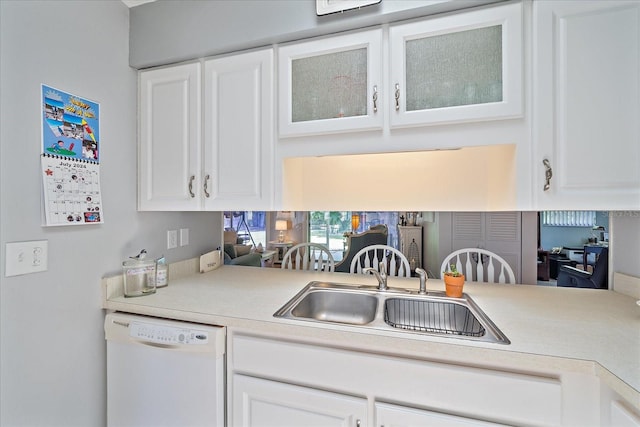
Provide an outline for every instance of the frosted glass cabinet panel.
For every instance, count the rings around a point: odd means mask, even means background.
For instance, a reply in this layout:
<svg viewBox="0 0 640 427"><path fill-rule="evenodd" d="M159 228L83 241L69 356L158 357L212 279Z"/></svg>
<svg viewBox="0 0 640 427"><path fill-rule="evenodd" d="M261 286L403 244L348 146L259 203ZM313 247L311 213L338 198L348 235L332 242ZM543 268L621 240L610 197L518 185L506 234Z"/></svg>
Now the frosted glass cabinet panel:
<svg viewBox="0 0 640 427"><path fill-rule="evenodd" d="M382 100L380 86L382 29L360 32L292 44L279 48L279 134L284 137L359 130L370 130L382 127L382 112L377 110Z"/></svg>
<svg viewBox="0 0 640 427"><path fill-rule="evenodd" d="M499 25L484 28L406 41L406 110L409 111L502 101L502 30Z"/></svg>
<svg viewBox="0 0 640 427"><path fill-rule="evenodd" d="M352 50L292 60L291 66L292 70L292 116L293 122L300 122L344 117L363 116L367 114L367 48Z"/></svg>
<svg viewBox="0 0 640 427"><path fill-rule="evenodd" d="M391 63L391 89L394 100L390 118L392 127L497 119L522 116L522 4L515 3L395 26L390 29Z"/></svg>

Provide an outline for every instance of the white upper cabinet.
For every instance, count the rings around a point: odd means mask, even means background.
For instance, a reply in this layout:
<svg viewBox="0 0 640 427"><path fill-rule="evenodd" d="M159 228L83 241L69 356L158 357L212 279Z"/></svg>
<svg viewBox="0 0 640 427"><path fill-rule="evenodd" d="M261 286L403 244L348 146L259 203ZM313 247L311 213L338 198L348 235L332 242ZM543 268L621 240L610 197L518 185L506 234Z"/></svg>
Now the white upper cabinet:
<svg viewBox="0 0 640 427"><path fill-rule="evenodd" d="M523 7L521 2L509 3L461 12L441 17L429 17L389 27L324 37L286 45L278 49L279 81L279 136L283 138L377 130L367 145L369 151L382 151L376 145L388 145L386 139L401 132L389 132L396 128L515 118L523 116ZM408 144L395 140L401 145L387 151L409 150ZM442 148L445 144L436 144L433 148ZM360 152L355 146L349 152Z"/></svg>
<svg viewBox="0 0 640 427"><path fill-rule="evenodd" d="M391 127L399 127L501 119L523 116L523 12L521 3L517 2L447 16L392 26L390 30L390 82L387 99L391 102L390 117Z"/></svg>
<svg viewBox="0 0 640 427"><path fill-rule="evenodd" d="M196 210L200 208L201 186L200 162L201 138L200 122L201 112L201 81L200 64L192 63L172 67L140 72L139 81L140 127L138 161L138 210Z"/></svg>
<svg viewBox="0 0 640 427"><path fill-rule="evenodd" d="M199 62L140 72L139 208L139 210L179 210L183 211L204 210L271 209L273 202L273 86L273 49L268 49L208 60L204 64L204 99L202 95L202 66ZM204 118L204 139L201 122Z"/></svg>
<svg viewBox="0 0 640 427"><path fill-rule="evenodd" d="M274 124L273 107L273 48L209 60L205 62L204 165L205 176L204 205L206 210L229 210L248 209L269 210L273 206L273 128Z"/></svg>
<svg viewBox="0 0 640 427"><path fill-rule="evenodd" d="M283 46L278 49L279 63L279 136L284 137L301 136L314 134L379 129L383 127L381 72L382 29L334 36Z"/></svg>
<svg viewBox="0 0 640 427"><path fill-rule="evenodd" d="M534 166L533 194L535 209L598 209L611 210L640 209L640 79L640 1L535 1L534 6L534 121L533 128Z"/></svg>

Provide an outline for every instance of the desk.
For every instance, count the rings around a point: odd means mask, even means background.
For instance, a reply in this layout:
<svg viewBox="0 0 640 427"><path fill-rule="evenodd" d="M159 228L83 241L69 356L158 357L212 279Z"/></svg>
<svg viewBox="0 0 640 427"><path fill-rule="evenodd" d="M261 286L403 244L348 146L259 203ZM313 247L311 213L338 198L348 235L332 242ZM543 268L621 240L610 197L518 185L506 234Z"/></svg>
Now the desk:
<svg viewBox="0 0 640 427"><path fill-rule="evenodd" d="M577 262L558 254L549 254L549 277L552 279L557 279L559 269L561 265L568 265L574 268L577 264Z"/></svg>
<svg viewBox="0 0 640 427"><path fill-rule="evenodd" d="M548 251L538 250L537 273L537 280L545 281L549 281L550 277L550 272L549 253Z"/></svg>
<svg viewBox="0 0 640 427"><path fill-rule="evenodd" d="M293 242L291 241L281 242L275 241L272 241L268 242L269 246L276 248L277 252L277 254L274 261L272 262L275 264L281 264L284 255L288 249L292 246L293 246Z"/></svg>

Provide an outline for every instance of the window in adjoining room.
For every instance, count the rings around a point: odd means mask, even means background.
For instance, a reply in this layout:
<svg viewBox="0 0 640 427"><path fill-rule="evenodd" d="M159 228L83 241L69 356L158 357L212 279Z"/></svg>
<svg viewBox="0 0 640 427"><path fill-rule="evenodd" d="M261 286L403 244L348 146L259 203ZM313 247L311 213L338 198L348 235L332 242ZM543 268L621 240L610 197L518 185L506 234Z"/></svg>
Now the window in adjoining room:
<svg viewBox="0 0 640 427"><path fill-rule="evenodd" d="M361 233L367 230L372 226L383 224L387 225L389 232L389 245L398 248L397 230L398 218L398 212L335 211L311 211L309 214L309 241L327 246L332 253L336 261L342 260L344 245L345 234L350 232Z"/></svg>

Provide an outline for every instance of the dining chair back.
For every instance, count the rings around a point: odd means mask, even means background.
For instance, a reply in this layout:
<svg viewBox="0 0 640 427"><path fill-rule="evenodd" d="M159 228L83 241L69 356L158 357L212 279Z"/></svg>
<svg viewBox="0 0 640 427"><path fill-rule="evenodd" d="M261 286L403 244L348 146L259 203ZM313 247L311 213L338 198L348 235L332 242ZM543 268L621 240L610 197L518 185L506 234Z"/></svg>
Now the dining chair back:
<svg viewBox="0 0 640 427"><path fill-rule="evenodd" d="M350 273L355 273L362 274L365 268L373 268L378 272L380 269L380 262L384 262L386 266L386 271L388 276L411 277L411 271L409 262L402 252L397 249L387 245L375 244L363 248L355 254L352 260L350 268Z"/></svg>
<svg viewBox="0 0 640 427"><path fill-rule="evenodd" d="M516 279L512 268L502 257L488 250L479 248L465 248L454 251L445 258L440 269L441 273L450 270L450 265L454 264L459 272L465 275L465 281L472 281L494 283L515 283Z"/></svg>
<svg viewBox="0 0 640 427"><path fill-rule="evenodd" d="M327 247L316 243L306 242L295 245L288 250L283 257L281 269L310 270L333 272L335 267L335 262L333 256Z"/></svg>

